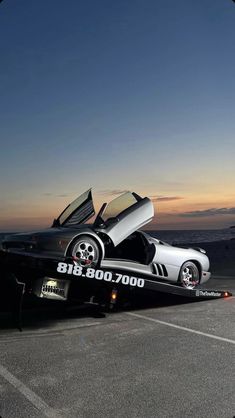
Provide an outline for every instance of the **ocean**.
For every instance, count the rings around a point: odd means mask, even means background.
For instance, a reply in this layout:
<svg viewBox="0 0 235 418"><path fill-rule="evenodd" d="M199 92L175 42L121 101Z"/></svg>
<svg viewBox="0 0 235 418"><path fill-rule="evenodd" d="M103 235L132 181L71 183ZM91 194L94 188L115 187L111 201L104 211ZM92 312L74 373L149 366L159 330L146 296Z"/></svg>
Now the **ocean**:
<svg viewBox="0 0 235 418"><path fill-rule="evenodd" d="M227 228L228 229L204 230L169 230L149 231L145 231L154 237L161 240L169 243L170 244L178 244L195 243L212 242L216 241L229 240L235 237L235 231L231 229Z"/></svg>
<svg viewBox="0 0 235 418"><path fill-rule="evenodd" d="M156 238L169 243L170 244L177 244L196 243L211 242L215 241L228 240L235 238L235 230L227 228L228 229L204 230L151 230L145 231L150 235ZM5 233L0 233L0 241L5 238L3 237L9 234Z"/></svg>

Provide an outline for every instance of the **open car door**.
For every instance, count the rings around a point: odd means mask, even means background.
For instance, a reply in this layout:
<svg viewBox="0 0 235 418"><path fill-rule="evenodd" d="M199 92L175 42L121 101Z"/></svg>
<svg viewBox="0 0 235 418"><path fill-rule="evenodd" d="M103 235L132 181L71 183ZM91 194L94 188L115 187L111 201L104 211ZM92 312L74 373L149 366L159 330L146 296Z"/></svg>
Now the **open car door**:
<svg viewBox="0 0 235 418"><path fill-rule="evenodd" d="M130 192L126 192L109 203L105 208L102 214L100 214L100 218L102 221L102 226L100 225L102 229L110 238L115 246L116 246L135 231L152 220L154 213L153 204L149 198L142 198L135 193Z"/></svg>
<svg viewBox="0 0 235 418"><path fill-rule="evenodd" d="M52 227L65 226L65 227L74 226L85 222L94 215L95 212L93 204L91 189L90 189L81 195L65 208L58 218L54 220Z"/></svg>

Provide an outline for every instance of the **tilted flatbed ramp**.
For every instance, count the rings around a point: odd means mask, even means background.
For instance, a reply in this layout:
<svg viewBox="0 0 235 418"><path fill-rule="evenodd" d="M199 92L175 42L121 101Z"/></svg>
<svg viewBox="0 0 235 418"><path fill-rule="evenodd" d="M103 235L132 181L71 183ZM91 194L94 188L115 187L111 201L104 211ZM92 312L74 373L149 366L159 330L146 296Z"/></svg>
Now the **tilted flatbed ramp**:
<svg viewBox="0 0 235 418"><path fill-rule="evenodd" d="M141 276L144 280L144 289L159 292L182 296L185 297L201 299L209 299L222 298L232 296L232 293L226 290L222 291L221 290L207 289L198 287L195 289L188 289L178 285L178 284L167 282L163 280L155 275L153 275L150 266L144 266L143 264L142 269ZM105 260L102 264L103 269L108 269L112 271L117 271L128 275L132 274L138 277L141 275L133 270L134 263L127 261L123 262L123 260ZM117 268L113 269L114 265Z"/></svg>
<svg viewBox="0 0 235 418"><path fill-rule="evenodd" d="M19 267L23 262L23 267L38 286L37 293L33 293L42 298L66 300L69 286L73 283L86 283L91 289L98 283L112 292L114 289L118 292L119 290L138 289L138 291L145 290L153 292L159 292L198 300L209 299L217 299L232 296L232 293L226 290L221 290L207 289L198 287L194 289L187 289L175 284L170 283L162 280L148 270L148 267L143 266L143 271L139 272L133 271L127 261L126 266L113 265L111 260L103 264L98 268L86 268L78 266L70 259L58 261L54 258L42 257L33 257L32 265L24 263L25 257L20 257ZM23 275L18 276L17 272L10 272L5 264L5 279L9 280L9 283L15 283L15 290L12 295L14 307L13 312L19 327L21 330L21 316L23 301L23 297L26 291L25 281Z"/></svg>
<svg viewBox="0 0 235 418"><path fill-rule="evenodd" d="M146 279L145 289L148 289L154 291L160 292L177 295L185 297L201 299L209 299L224 298L230 296L232 296L232 293L228 291L224 290L225 291L218 290L201 288L197 287L196 289L187 289L179 286L167 283L164 283L156 281L152 281L148 279Z"/></svg>
<svg viewBox="0 0 235 418"><path fill-rule="evenodd" d="M62 262L57 264L57 273L61 273L59 275L69 277L74 279L74 275L77 279L86 280L97 281L105 283L110 287L114 287L118 289L120 287L125 288L136 288L140 289L166 293L185 297L201 299L209 299L224 298L232 295L232 293L226 290L205 289L198 287L194 289L188 289L181 286L164 281L146 271L141 274L132 271L128 268L121 268L117 266L114 270L111 264L107 265L103 264L100 269L90 268L83 268L67 263Z"/></svg>
<svg viewBox="0 0 235 418"><path fill-rule="evenodd" d="M233 295L227 290L219 290L203 288L198 287L194 289L188 289L173 283L167 282L152 272L150 266L141 265L141 271L135 271L135 263L126 260L108 259L102 261L100 267L96 268L86 268L77 266L72 259L66 259L62 258L59 262L58 257L48 257L48 255L36 254L35 255L24 253L24 255L16 250L15 253L15 260L17 265L27 271L31 271L29 275L35 277L34 271L37 278L41 277L49 280L54 277L57 281L72 282L84 281L89 282L92 288L92 284L99 283L110 288L135 288L149 290L155 292L160 292L192 298L203 299L209 299L224 298ZM9 263L5 263L5 269L8 273L15 273L15 277L18 282L23 282L22 277L18 277L17 272L9 272Z"/></svg>

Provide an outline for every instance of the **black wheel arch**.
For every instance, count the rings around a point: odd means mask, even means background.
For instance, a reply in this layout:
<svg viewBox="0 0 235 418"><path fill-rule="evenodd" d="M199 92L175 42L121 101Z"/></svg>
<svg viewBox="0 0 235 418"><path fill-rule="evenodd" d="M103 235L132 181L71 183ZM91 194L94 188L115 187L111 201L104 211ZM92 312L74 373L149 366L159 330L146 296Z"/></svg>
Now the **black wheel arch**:
<svg viewBox="0 0 235 418"><path fill-rule="evenodd" d="M77 235L74 237L73 238L68 245L65 252L65 257L69 257L71 254L71 250L77 241L77 240L81 238L88 237L94 240L98 247L100 252L99 261L100 262L104 257L105 253L105 249L103 241L96 235L92 234L88 232L81 232L81 233Z"/></svg>
<svg viewBox="0 0 235 418"><path fill-rule="evenodd" d="M199 261L198 260L190 259L188 260L186 260L180 267L178 278L177 282L178 281L179 283L180 279L180 272L182 268L183 265L187 262L191 262L195 264L198 269L199 273L200 280L201 282L202 272L202 267Z"/></svg>

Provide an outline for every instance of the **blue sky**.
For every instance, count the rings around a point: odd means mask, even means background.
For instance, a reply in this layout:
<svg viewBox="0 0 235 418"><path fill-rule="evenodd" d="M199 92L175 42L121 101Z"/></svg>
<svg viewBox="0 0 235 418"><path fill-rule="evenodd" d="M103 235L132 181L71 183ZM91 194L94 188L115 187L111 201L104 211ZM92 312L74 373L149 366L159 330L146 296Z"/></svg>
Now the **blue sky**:
<svg viewBox="0 0 235 418"><path fill-rule="evenodd" d="M235 192L234 188L235 172L234 156L235 152L235 82L235 4L230 0L199 1L183 0L175 2L169 0L97 1L68 1L4 0L0 5L0 137L1 142L0 165L0 230L12 226L21 228L47 224L51 218L78 194L93 186L98 205L108 193L112 199L113 191L129 189L155 198L158 215L154 221L159 228L198 228L223 227L234 223ZM192 216L183 216L185 212L192 212Z"/></svg>

